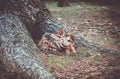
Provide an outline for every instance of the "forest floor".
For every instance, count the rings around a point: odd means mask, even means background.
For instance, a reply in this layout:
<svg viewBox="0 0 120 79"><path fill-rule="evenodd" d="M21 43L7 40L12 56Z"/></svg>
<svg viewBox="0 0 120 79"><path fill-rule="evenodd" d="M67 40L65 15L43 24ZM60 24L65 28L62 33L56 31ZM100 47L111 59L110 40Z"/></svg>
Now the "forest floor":
<svg viewBox="0 0 120 79"><path fill-rule="evenodd" d="M82 36L82 37L91 42L93 42L105 47L120 51L120 8L111 6L94 4L92 3L83 2L77 3L70 3L70 7L65 7L63 8L57 7L57 3L55 2L47 2L46 5L51 12L53 16L54 17L61 23L65 25L67 25L67 29L74 33L73 34ZM89 48L79 45L79 46L76 51L77 51L77 55L75 56L71 56L73 55L69 54L65 56L49 55L48 60L44 59L42 60L45 61L48 70L56 76L56 79L120 79L120 55L111 54L106 52L99 52L92 50ZM3 73L5 70L0 60L0 79L21 79L20 75L16 75L12 73Z"/></svg>
<svg viewBox="0 0 120 79"><path fill-rule="evenodd" d="M82 37L91 42L93 42L105 47L116 50L120 51L120 8L113 6L101 5L90 3L81 2L79 3L70 3L71 6L62 8L61 7L57 7L57 3L55 2L49 2L45 4L51 12L53 16L54 17L61 23L62 23L65 25L67 25L67 29L69 29L73 34L82 36ZM57 78L58 79L120 79L120 55L116 55L104 52L97 52L85 47L81 45L79 45L79 46L77 49L77 56L75 57L69 54L66 56L62 56L50 55L47 62L49 65L48 70L52 72Z"/></svg>

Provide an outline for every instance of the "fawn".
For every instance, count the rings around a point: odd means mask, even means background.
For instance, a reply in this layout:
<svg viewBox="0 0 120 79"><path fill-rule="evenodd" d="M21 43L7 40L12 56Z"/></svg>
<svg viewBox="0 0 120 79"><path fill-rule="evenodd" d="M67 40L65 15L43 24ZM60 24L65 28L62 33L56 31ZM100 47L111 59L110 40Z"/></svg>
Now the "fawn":
<svg viewBox="0 0 120 79"><path fill-rule="evenodd" d="M65 34L64 29L62 28L59 29L59 34L47 33L46 33L43 35L41 40L40 41L38 45L39 49L45 54L51 54L64 55L68 53L69 52L75 55L76 53L76 51L73 45L75 40L74 41L74 37L70 34Z"/></svg>

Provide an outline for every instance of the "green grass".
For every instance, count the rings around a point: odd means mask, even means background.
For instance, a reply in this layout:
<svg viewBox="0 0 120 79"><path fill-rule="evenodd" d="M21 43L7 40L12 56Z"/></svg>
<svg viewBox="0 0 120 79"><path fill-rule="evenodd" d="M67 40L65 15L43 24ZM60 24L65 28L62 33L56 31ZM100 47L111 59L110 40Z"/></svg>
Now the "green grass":
<svg viewBox="0 0 120 79"><path fill-rule="evenodd" d="M117 40L111 39L104 40L106 39L102 40L105 42L103 43L115 43L116 41Z"/></svg>
<svg viewBox="0 0 120 79"><path fill-rule="evenodd" d="M85 57L91 54L92 52L90 49L82 46L78 47L76 51L77 51L77 57Z"/></svg>
<svg viewBox="0 0 120 79"><path fill-rule="evenodd" d="M51 11L52 15L57 18L62 17L72 17L70 16L74 17L72 16L78 16L82 14L85 14L98 12L102 11L102 7L101 6L93 5L92 4L83 2L79 3L72 2L70 3L70 7L57 7L57 2L46 2L46 4L47 8Z"/></svg>
<svg viewBox="0 0 120 79"><path fill-rule="evenodd" d="M72 57L70 56L60 56L54 55L50 55L48 58L48 63L49 63L53 66L60 68L62 68L62 70L65 66L70 64Z"/></svg>
<svg viewBox="0 0 120 79"><path fill-rule="evenodd" d="M53 2L49 1L51 2L47 1L45 4L48 9L56 9L57 7L57 2Z"/></svg>
<svg viewBox="0 0 120 79"><path fill-rule="evenodd" d="M74 16L79 15L80 11L75 8L80 4L76 3L70 3L70 6L72 7L57 7L57 2L47 2L46 5L47 7L51 12L54 17L63 17Z"/></svg>
<svg viewBox="0 0 120 79"><path fill-rule="evenodd" d="M110 44L118 42L119 41L115 39L111 39L105 38L107 39L104 38L98 37L94 40L97 42L100 42L101 41L107 44L109 43Z"/></svg>
<svg viewBox="0 0 120 79"><path fill-rule="evenodd" d="M47 62L54 67L61 68L59 69L63 69L68 65L69 65L74 58L80 58L85 57L91 54L92 53L94 52L89 49L85 47L81 46L79 47L78 47L76 51L77 51L77 54L78 55L74 56L71 54L70 53L64 56L52 55L54 54L49 55L48 60Z"/></svg>
<svg viewBox="0 0 120 79"><path fill-rule="evenodd" d="M74 58L78 58L85 57L89 54L87 53L91 53L90 50L91 49L89 49L81 46L77 48L77 55L75 56L71 55L73 54L68 54L65 56L51 55L49 55L48 59L48 63L55 67L63 69L68 65L69 65Z"/></svg>

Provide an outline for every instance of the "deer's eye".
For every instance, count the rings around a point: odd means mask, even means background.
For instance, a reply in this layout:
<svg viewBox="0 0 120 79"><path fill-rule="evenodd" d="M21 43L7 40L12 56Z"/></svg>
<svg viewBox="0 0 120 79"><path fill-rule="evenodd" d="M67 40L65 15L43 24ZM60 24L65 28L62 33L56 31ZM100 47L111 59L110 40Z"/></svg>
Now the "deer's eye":
<svg viewBox="0 0 120 79"><path fill-rule="evenodd" d="M68 40L68 42L73 42L70 40Z"/></svg>

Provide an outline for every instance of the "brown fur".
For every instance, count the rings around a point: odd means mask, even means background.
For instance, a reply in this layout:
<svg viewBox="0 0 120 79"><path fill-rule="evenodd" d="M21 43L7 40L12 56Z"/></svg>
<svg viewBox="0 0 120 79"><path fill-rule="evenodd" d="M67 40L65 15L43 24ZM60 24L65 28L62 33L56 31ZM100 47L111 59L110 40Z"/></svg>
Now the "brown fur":
<svg viewBox="0 0 120 79"><path fill-rule="evenodd" d="M74 39L73 35L69 34L65 34L64 31L65 30L61 28L59 31L59 34L55 34L49 33L43 35L41 40L40 41L38 45L39 49L43 52L41 53L47 54L51 54L64 55L68 53L69 52L70 52L75 55L76 53L76 51L73 45L74 41ZM50 35L50 39L49 37Z"/></svg>

